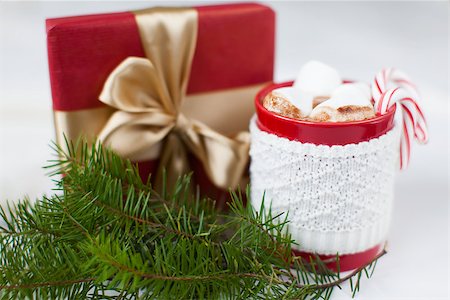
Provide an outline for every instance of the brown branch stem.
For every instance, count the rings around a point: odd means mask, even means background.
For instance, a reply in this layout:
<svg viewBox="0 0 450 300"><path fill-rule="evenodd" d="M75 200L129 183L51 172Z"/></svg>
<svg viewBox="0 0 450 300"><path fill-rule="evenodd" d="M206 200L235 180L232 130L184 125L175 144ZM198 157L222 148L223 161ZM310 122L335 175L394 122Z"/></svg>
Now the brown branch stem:
<svg viewBox="0 0 450 300"><path fill-rule="evenodd" d="M36 283L25 284L9 285L0 285L0 290L5 289L5 290L22 289L31 289L43 287L54 286L60 286L77 284L82 283L90 282L95 280L95 278L86 278L84 279L67 280L59 281L55 281Z"/></svg>
<svg viewBox="0 0 450 300"><path fill-rule="evenodd" d="M139 277L146 279L158 280L169 281L207 281L225 279L230 277L251 278L259 279L266 278L266 280L269 276L251 273L229 273L209 275L173 276L146 273L129 267L125 265L121 264L114 260L107 257L103 256L104 259L119 270L131 273Z"/></svg>
<svg viewBox="0 0 450 300"><path fill-rule="evenodd" d="M139 271L117 262L111 259L105 257L110 264L119 269L133 274L142 278L155 280L176 281L188 281L192 280L203 281L219 280L231 277L250 278L272 280L275 278L265 275L250 273L229 273L210 275L179 276L171 276L156 274L151 274ZM86 278L84 279L68 280L37 283L17 285L0 285L0 290L5 289L11 290L14 289L31 289L50 286L59 286L70 285L95 281L95 278ZM337 286L355 276L362 271L369 265L387 253L384 248L371 262L355 270L349 274L333 282L319 285L312 285L318 289L325 289ZM290 283L279 280L275 280L280 284L290 286ZM302 288L306 285L296 285L297 288Z"/></svg>
<svg viewBox="0 0 450 300"><path fill-rule="evenodd" d="M162 229L169 232L182 236L192 239L198 238L195 236L182 231L176 230L162 224L143 219L138 217L129 215L121 211L103 203L100 201L95 201L95 203L109 211L122 217L127 218L131 220L133 220L139 223L148 225L152 227Z"/></svg>

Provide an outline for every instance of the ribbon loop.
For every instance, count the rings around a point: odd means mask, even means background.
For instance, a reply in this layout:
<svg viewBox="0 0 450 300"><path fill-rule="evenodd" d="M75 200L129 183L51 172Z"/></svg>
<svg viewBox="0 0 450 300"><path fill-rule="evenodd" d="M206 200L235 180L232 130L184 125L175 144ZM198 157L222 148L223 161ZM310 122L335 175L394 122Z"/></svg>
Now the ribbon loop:
<svg viewBox="0 0 450 300"><path fill-rule="evenodd" d="M133 113L154 112L161 111L170 112L166 107L166 103L170 102L170 96L164 88L164 80L159 76L157 71L151 61L145 58L133 57L128 57L117 66L109 76L106 81L99 97L100 101L118 110Z"/></svg>

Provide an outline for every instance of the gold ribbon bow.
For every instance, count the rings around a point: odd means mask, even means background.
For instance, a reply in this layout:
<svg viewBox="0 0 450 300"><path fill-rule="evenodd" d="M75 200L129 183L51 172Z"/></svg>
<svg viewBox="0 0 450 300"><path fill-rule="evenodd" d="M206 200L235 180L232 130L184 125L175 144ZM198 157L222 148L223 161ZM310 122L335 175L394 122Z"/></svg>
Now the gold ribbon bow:
<svg viewBox="0 0 450 300"><path fill-rule="evenodd" d="M249 146L249 137L247 132L242 132L231 138L222 135L200 122L190 119L181 113L180 109L186 95L186 91L197 38L197 13L195 9L187 8L154 8L135 12L136 19L146 58L128 57L109 75L99 99L104 103L116 109L99 134L99 139L105 144L110 146L119 154L134 161L141 161L155 158L162 148L160 165L166 167L169 182L173 182L177 176L189 170L188 166L187 151L193 154L201 163L210 180L217 186L224 189L235 188L238 184L247 165ZM215 110L214 106L208 109Z"/></svg>

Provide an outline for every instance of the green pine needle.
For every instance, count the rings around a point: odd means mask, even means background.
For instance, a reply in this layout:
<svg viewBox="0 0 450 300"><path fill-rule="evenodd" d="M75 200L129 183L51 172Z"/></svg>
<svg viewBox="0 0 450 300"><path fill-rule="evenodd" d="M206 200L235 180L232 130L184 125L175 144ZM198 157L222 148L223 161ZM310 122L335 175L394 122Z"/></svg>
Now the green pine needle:
<svg viewBox="0 0 450 300"><path fill-rule="evenodd" d="M55 193L52 197L43 197L32 204L27 199L0 209L0 217L6 225L0 228L0 299L110 299L277 299L330 299L333 289L350 279L354 295L359 289L362 276L371 277L376 260L344 277L328 270L318 258L308 262L292 254L292 247L295 243L287 230L287 214L272 215L270 207L261 206L257 211L243 202L244 196L241 191L232 192L228 212L217 211L213 200L191 195L190 176L181 177L173 189L157 193L148 182L142 182L136 166L98 144L91 146L81 140L73 144L66 141L66 147L53 146L58 157L47 167L56 184ZM249 199L249 189L245 193ZM377 258L385 254L384 250Z"/></svg>

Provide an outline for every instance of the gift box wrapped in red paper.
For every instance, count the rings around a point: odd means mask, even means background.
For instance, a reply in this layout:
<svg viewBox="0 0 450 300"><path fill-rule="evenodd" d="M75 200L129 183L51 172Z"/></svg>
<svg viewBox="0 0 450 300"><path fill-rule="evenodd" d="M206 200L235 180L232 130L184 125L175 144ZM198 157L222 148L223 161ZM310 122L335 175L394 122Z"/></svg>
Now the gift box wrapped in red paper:
<svg viewBox="0 0 450 300"><path fill-rule="evenodd" d="M70 139L76 139L80 134L92 141L97 138L123 156L137 162L142 176L146 177L165 168L169 178L175 178L180 174L194 170L194 179L203 191L209 194L237 187L247 175L249 140L247 129L250 118L253 113L253 99L258 89L273 79L274 42L274 13L270 8L257 4L231 4L188 8L154 8L131 12L60 18L47 20L48 51L51 84L57 141L61 143L63 134Z"/></svg>

